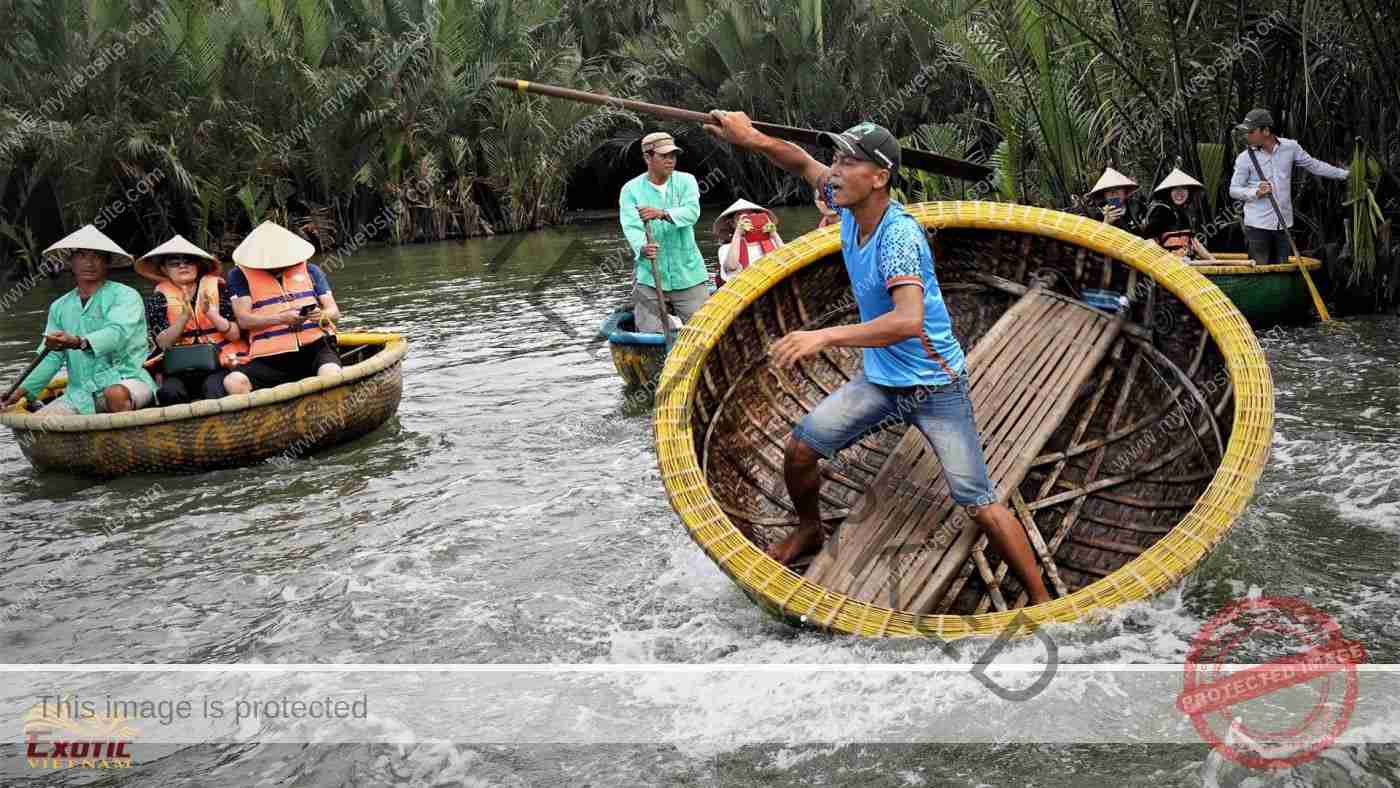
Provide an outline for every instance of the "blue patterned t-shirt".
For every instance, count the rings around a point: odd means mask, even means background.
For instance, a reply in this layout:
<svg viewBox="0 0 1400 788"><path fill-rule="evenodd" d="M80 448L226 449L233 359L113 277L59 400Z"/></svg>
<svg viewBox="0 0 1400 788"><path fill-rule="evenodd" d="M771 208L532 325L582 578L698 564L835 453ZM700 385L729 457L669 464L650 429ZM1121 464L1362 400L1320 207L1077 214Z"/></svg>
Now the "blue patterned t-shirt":
<svg viewBox="0 0 1400 788"><path fill-rule="evenodd" d="M895 310L891 292L897 286L918 285L924 292L923 334L886 347L863 349L864 374L872 383L888 386L942 385L961 375L965 368L964 352L952 331L951 322L935 273L933 257L926 235L916 219L897 202L891 202L875 231L862 246L857 242L859 229L850 209L835 206L829 184L823 184L824 199L840 215L843 256L862 321L868 322Z"/></svg>

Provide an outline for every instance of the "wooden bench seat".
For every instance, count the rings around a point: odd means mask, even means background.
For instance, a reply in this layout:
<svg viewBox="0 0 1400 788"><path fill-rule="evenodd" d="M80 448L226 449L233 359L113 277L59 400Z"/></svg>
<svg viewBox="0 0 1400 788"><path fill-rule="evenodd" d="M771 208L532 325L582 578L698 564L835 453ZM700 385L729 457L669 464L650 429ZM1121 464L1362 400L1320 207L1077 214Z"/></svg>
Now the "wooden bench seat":
<svg viewBox="0 0 1400 788"><path fill-rule="evenodd" d="M813 560L805 577L829 590L863 601L913 612L934 610L971 557L1002 610L1006 607L979 543L980 530L953 501L936 455L918 428L910 427L846 520ZM1034 287L1012 305L967 355L970 391L990 475L1002 502L1020 485L1032 462L1067 415L1080 388L1107 353L1123 327L1123 320L1069 298ZM1039 532L1029 535L1057 588L1060 584Z"/></svg>

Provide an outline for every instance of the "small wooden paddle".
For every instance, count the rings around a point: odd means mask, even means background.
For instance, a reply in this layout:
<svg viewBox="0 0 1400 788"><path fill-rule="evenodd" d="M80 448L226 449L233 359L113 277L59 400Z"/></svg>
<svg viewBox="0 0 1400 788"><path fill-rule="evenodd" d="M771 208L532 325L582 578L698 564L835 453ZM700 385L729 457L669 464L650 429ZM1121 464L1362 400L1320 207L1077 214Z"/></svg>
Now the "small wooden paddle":
<svg viewBox="0 0 1400 788"><path fill-rule="evenodd" d="M23 382L38 366L52 350L46 346L19 376L15 382L5 393L0 399L0 403L6 402L19 388Z"/></svg>
<svg viewBox="0 0 1400 788"><path fill-rule="evenodd" d="M562 87L497 76L494 83L497 87L599 105L610 106L670 120L714 125L714 118L706 113L669 106L615 97ZM986 166L913 148L901 147L901 166L968 181L980 181L990 176L992 170ZM814 146L829 146L821 137L822 131L754 121L753 125L758 131L773 137Z"/></svg>
<svg viewBox="0 0 1400 788"><path fill-rule="evenodd" d="M1303 263L1303 259L1298 249L1291 233L1284 219L1279 203L1271 190L1267 196L1278 220L1280 228L1285 232L1293 256L1309 290L1320 319L1324 322L1331 322L1330 315L1309 273ZM1252 147L1246 144L1246 150L1260 181L1266 181L1262 168Z"/></svg>

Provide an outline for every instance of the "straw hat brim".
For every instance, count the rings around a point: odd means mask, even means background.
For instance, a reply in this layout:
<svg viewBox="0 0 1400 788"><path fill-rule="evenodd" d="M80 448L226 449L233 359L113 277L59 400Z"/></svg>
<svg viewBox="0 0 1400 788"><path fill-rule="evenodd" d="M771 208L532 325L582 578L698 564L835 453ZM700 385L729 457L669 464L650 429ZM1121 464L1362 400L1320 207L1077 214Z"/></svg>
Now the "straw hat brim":
<svg viewBox="0 0 1400 788"><path fill-rule="evenodd" d="M235 263L243 268L266 270L282 269L306 261L315 254L315 247L309 242L274 222L268 221L255 228L234 251L232 256Z"/></svg>
<svg viewBox="0 0 1400 788"><path fill-rule="evenodd" d="M1199 181L1178 168L1174 168L1162 182L1155 187L1154 194L1177 188L1184 188L1204 191L1204 185Z"/></svg>
<svg viewBox="0 0 1400 788"><path fill-rule="evenodd" d="M116 255L130 259L132 255L99 230L93 224L88 224L56 242L44 250L44 254L60 251L67 251L86 250L103 252Z"/></svg>
<svg viewBox="0 0 1400 788"><path fill-rule="evenodd" d="M217 258L193 244L178 234L165 243L148 252L135 263L134 269L139 275L156 282L164 281L169 278L164 274L162 258L172 256L182 256L194 258L199 262L200 276L209 275L220 275L222 268Z"/></svg>
<svg viewBox="0 0 1400 788"><path fill-rule="evenodd" d="M713 232L718 233L725 220L737 213L755 211L761 211L767 214L776 226L779 222L778 218L770 209L743 199L738 199L717 217L712 226Z"/></svg>
<svg viewBox="0 0 1400 788"><path fill-rule="evenodd" d="M1110 167L1106 169L1088 195L1095 196L1106 190L1114 188L1126 188L1133 192L1139 188L1137 183L1125 175Z"/></svg>

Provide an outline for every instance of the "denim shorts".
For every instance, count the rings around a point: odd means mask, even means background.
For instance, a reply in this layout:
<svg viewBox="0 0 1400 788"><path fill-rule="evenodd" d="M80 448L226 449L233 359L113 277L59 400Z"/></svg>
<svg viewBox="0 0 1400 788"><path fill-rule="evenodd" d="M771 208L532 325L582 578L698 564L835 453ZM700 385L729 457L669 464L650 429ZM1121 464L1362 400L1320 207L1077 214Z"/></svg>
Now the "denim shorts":
<svg viewBox="0 0 1400 788"><path fill-rule="evenodd" d="M998 496L989 476L964 376L942 386L888 387L869 382L862 373L822 401L792 429L795 437L829 460L840 450L885 427L901 424L915 425L928 440L938 456L955 502L963 506L979 507L997 502Z"/></svg>

